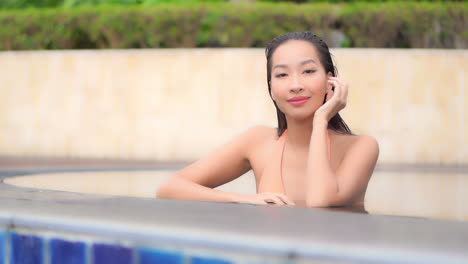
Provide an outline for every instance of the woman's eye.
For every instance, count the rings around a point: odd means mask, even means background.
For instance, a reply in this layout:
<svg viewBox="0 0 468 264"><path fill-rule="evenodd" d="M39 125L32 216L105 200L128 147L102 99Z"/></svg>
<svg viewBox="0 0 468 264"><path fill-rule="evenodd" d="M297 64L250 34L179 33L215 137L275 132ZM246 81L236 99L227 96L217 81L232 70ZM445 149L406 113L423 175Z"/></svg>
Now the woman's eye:
<svg viewBox="0 0 468 264"><path fill-rule="evenodd" d="M287 76L288 75L284 73L280 73L280 74L275 75L275 77L279 78Z"/></svg>
<svg viewBox="0 0 468 264"><path fill-rule="evenodd" d="M316 70L312 70L308 69L310 70L305 70L304 73L311 74L309 73L314 73L315 71Z"/></svg>

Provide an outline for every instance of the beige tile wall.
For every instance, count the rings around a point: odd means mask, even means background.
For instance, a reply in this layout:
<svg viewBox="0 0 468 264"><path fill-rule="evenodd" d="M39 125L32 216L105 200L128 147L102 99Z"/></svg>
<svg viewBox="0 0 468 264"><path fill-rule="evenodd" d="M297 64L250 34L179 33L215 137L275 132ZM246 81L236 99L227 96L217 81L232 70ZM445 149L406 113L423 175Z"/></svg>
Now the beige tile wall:
<svg viewBox="0 0 468 264"><path fill-rule="evenodd" d="M275 111L267 94L264 49L167 49L161 50L56 51L32 52L0 52L0 155L29 156L91 157L172 160L193 160L199 158L242 131L254 125L275 125ZM467 92L468 50L337 49L333 49L340 74L350 85L349 104L342 114L354 132L373 135L379 140L381 150L380 163L468 164L466 112Z"/></svg>

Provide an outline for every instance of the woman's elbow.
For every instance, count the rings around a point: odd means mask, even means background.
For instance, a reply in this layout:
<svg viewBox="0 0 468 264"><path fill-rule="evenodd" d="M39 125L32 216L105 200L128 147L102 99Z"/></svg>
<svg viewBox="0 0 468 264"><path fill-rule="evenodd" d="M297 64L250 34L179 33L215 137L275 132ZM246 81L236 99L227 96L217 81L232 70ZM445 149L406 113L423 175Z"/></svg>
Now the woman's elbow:
<svg viewBox="0 0 468 264"><path fill-rule="evenodd" d="M165 185L161 185L156 191L155 197L158 198L167 198L166 193Z"/></svg>
<svg viewBox="0 0 468 264"><path fill-rule="evenodd" d="M155 197L158 198L166 199L170 199L171 195L171 186L173 185L171 181L171 179L168 179L159 186L156 192Z"/></svg>
<svg viewBox="0 0 468 264"><path fill-rule="evenodd" d="M311 208L320 208L329 207L333 206L330 202L324 199L307 199L306 202L306 207Z"/></svg>
<svg viewBox="0 0 468 264"><path fill-rule="evenodd" d="M319 195L307 197L306 202L306 207L313 208L334 207L344 206L345 202L341 201L342 200L335 196L337 195L325 194L318 196Z"/></svg>

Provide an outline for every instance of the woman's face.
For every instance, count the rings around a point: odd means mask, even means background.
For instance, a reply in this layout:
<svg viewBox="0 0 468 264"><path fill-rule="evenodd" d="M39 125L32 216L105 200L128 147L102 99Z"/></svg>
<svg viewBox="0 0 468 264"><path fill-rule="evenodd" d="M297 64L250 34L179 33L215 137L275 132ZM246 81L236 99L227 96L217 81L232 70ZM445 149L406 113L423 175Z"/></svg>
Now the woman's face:
<svg viewBox="0 0 468 264"><path fill-rule="evenodd" d="M272 98L283 113L289 118L300 120L312 118L314 113L323 103L325 94L331 87L327 82L328 77L333 75L330 73L327 74L319 59L318 53L312 43L301 40L290 40L277 47L272 57L271 81L270 85Z"/></svg>

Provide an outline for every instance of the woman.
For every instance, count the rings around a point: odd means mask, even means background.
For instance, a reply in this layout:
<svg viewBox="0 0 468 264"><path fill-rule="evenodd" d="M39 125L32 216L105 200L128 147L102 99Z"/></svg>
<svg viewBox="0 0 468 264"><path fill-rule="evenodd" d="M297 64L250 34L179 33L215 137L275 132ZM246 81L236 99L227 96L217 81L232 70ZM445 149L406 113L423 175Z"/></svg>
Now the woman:
<svg viewBox="0 0 468 264"><path fill-rule="evenodd" d="M353 135L338 113L346 106L348 85L336 77L336 71L327 45L318 37L309 32L293 32L275 38L266 46L268 89L277 111L278 121L278 128L259 126L247 130L213 153L178 172L159 188L156 196L160 198L258 204L293 205L312 207L363 206L366 189L378 158L378 144L373 137ZM237 178L252 168L256 178L257 193L253 195L245 195L225 192L212 189Z"/></svg>

